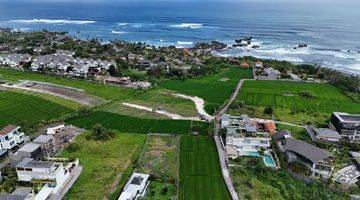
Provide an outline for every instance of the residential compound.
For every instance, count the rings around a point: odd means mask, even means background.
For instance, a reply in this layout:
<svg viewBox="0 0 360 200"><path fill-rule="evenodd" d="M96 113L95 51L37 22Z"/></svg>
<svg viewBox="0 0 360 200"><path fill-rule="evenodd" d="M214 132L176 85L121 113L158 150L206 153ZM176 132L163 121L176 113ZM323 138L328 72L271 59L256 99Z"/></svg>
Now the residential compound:
<svg viewBox="0 0 360 200"><path fill-rule="evenodd" d="M346 113L334 112L331 117L330 122L330 126L338 132L344 140L351 142L360 142L360 115L358 114L350 114Z"/></svg>
<svg viewBox="0 0 360 200"><path fill-rule="evenodd" d="M9 150L20 144L22 144L25 140L26 138L24 133L19 131L20 127L21 126L8 125L0 130L0 150L6 149L4 150Z"/></svg>
<svg viewBox="0 0 360 200"><path fill-rule="evenodd" d="M112 61L102 60L99 59L97 60L85 58L73 58L73 52L63 50L58 50L56 53L47 55L41 55L33 58L27 54L18 54L0 55L0 64L9 66L13 68L19 68L25 64L31 62L30 70L35 71L45 71L54 73L58 74L67 75L85 78L89 76L95 76L99 74L104 70L108 70L110 66L116 66L116 62Z"/></svg>
<svg viewBox="0 0 360 200"><path fill-rule="evenodd" d="M270 142L271 138L267 132L260 132L257 127L256 122L252 120L246 115L237 116L223 115L221 119L221 128L226 129L226 150L229 157L234 157L246 155L250 154L253 152L258 152L261 148L266 149L270 147Z"/></svg>

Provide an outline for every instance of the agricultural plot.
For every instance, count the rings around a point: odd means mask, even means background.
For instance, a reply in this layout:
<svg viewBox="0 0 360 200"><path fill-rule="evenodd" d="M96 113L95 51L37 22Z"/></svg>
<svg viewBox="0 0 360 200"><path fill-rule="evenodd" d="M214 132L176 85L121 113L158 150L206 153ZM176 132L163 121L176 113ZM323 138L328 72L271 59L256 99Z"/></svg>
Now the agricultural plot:
<svg viewBox="0 0 360 200"><path fill-rule="evenodd" d="M104 199L111 189L115 182L117 175L126 172L127 167L131 165L138 155L142 146L145 142L146 136L144 135L129 134L117 133L114 138L104 142L86 139L86 133L77 137L72 148L68 148L62 153L61 157L78 158L82 166L83 164L83 171L79 178L67 194L65 199Z"/></svg>
<svg viewBox="0 0 360 200"><path fill-rule="evenodd" d="M237 101L243 101L248 104L258 106L271 106L275 108L294 109L316 112L330 113L334 111L339 111L352 113L360 112L360 105L341 93L341 90L335 87L326 84L306 83L302 83L279 81L246 81L238 97ZM309 96L300 95L304 92L312 96Z"/></svg>
<svg viewBox="0 0 360 200"><path fill-rule="evenodd" d="M155 177L164 181L168 181L175 182L178 178L178 165L179 151L178 146L180 137L172 135L150 135L148 139L138 164L138 171L145 173L151 174Z"/></svg>
<svg viewBox="0 0 360 200"><path fill-rule="evenodd" d="M244 69L233 67L223 69L220 73L203 77L196 79L189 79L184 81L178 80L171 80L160 83L160 87L176 91L180 93L196 96L203 98L206 102L206 109L209 113L213 113L214 109L219 106L223 104L231 95L238 81L242 79L252 78L252 69Z"/></svg>
<svg viewBox="0 0 360 200"><path fill-rule="evenodd" d="M0 127L4 126L8 124L19 124L23 123L30 124L36 123L47 120L58 118L66 114L73 112L74 110L56 103L49 101L39 97L28 94L20 93L12 91L0 91Z"/></svg>
<svg viewBox="0 0 360 200"><path fill-rule="evenodd" d="M277 120L289 122L297 124L312 123L320 126L326 123L332 112L337 111L339 112L360 113L360 105L344 95L340 89L326 84L289 82L285 81L246 81L243 86L235 102L231 105L229 113L236 114L246 113L253 117L270 118L274 117L263 113L265 107L270 106L274 109L274 116Z"/></svg>
<svg viewBox="0 0 360 200"><path fill-rule="evenodd" d="M212 138L206 137L182 136L180 144L180 173L179 196L179 200L222 200L231 199L221 173L216 147Z"/></svg>
<svg viewBox="0 0 360 200"><path fill-rule="evenodd" d="M11 81L26 80L30 80L44 82L76 88L84 90L89 94L106 99L107 100L116 101L125 99L133 97L135 94L135 90L124 88L113 86L105 85L97 83L84 80L70 79L57 76L46 75L37 73L29 72L16 71L10 69L0 68L0 75L3 79Z"/></svg>
<svg viewBox="0 0 360 200"><path fill-rule="evenodd" d="M204 122L194 122L182 120L170 120L148 119L144 119L127 116L111 113L99 111L96 111L84 117L80 117L67 120L67 123L76 125L76 126L90 130L95 124L99 123L103 126L109 129L117 130L121 132L145 134L150 133L158 133L181 134L190 134L190 125L197 125L202 133L206 133L209 126L209 124Z"/></svg>

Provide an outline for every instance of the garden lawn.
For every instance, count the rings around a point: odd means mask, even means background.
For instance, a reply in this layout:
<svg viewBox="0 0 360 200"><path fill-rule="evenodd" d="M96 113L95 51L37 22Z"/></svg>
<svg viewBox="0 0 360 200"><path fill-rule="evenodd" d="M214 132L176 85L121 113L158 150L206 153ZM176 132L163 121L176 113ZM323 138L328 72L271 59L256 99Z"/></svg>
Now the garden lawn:
<svg viewBox="0 0 360 200"><path fill-rule="evenodd" d="M200 137L192 136L182 136L180 144L180 172L179 195L179 200L222 200L231 199L222 176L216 148L214 141L211 137L198 136Z"/></svg>
<svg viewBox="0 0 360 200"><path fill-rule="evenodd" d="M206 101L206 108L208 112L213 113L214 109L222 105L231 95L237 84L240 79L245 79L252 78L252 69L243 69L236 67L230 67L224 69L219 73L195 79L188 79L184 81L180 80L173 80L165 81L159 84L160 87L176 91L185 94L195 96L202 98Z"/></svg>
<svg viewBox="0 0 360 200"><path fill-rule="evenodd" d="M91 140L86 139L84 133L76 138L75 142L79 144L79 147L74 151L67 149L62 153L61 157L69 157L67 158L75 157L79 159L80 163L83 167L83 171L79 178L67 194L65 199L87 199L102 200L108 193L115 180L117 175L124 172L131 163L135 160L139 153L142 145L144 144L146 137L145 135L130 134L117 133L114 138L104 142Z"/></svg>
<svg viewBox="0 0 360 200"><path fill-rule="evenodd" d="M59 118L74 111L74 110L54 102L39 97L35 95L20 93L12 91L0 91L0 127L10 124L32 124L53 119Z"/></svg>
<svg viewBox="0 0 360 200"><path fill-rule="evenodd" d="M96 111L84 117L79 117L68 120L67 119L67 123L76 125L76 126L90 130L91 130L94 125L98 123L107 128L110 129L116 130L121 132L145 134L150 133L158 133L181 134L189 134L191 124L199 124L201 132L207 134L207 130L209 126L209 123L203 122L194 122L182 120L171 120L149 119L145 119L133 117L100 111Z"/></svg>

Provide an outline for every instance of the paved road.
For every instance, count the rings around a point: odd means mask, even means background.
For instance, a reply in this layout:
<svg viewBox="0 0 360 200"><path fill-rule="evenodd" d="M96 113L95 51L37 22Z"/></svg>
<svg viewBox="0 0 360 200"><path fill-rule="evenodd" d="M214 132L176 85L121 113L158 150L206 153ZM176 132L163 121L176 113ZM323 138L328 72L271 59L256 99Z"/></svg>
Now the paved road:
<svg viewBox="0 0 360 200"><path fill-rule="evenodd" d="M236 98L242 86L244 81L249 79L243 79L238 82L238 83L232 95L228 101L218 112L215 116L215 131L214 138L216 146L218 151L219 159L222 171L222 174L228 189L230 193L233 200L237 200L239 199L237 194L233 186L233 184L232 180L230 176L229 167L228 169L226 154L222 144L219 136L220 128L220 121L221 115L223 115L227 110L232 103Z"/></svg>

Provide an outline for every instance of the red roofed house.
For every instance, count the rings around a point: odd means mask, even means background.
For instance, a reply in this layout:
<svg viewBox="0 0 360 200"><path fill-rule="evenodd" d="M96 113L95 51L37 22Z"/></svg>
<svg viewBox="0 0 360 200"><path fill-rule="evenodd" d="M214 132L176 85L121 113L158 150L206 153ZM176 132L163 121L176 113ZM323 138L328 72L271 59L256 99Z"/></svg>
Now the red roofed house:
<svg viewBox="0 0 360 200"><path fill-rule="evenodd" d="M246 62L242 62L240 66L240 67L245 68L250 68L250 65Z"/></svg>
<svg viewBox="0 0 360 200"><path fill-rule="evenodd" d="M0 130L0 150L6 149L11 149L19 144L23 143L25 139L25 135L23 132L19 132L20 126L9 125L7 126L6 126Z"/></svg>

